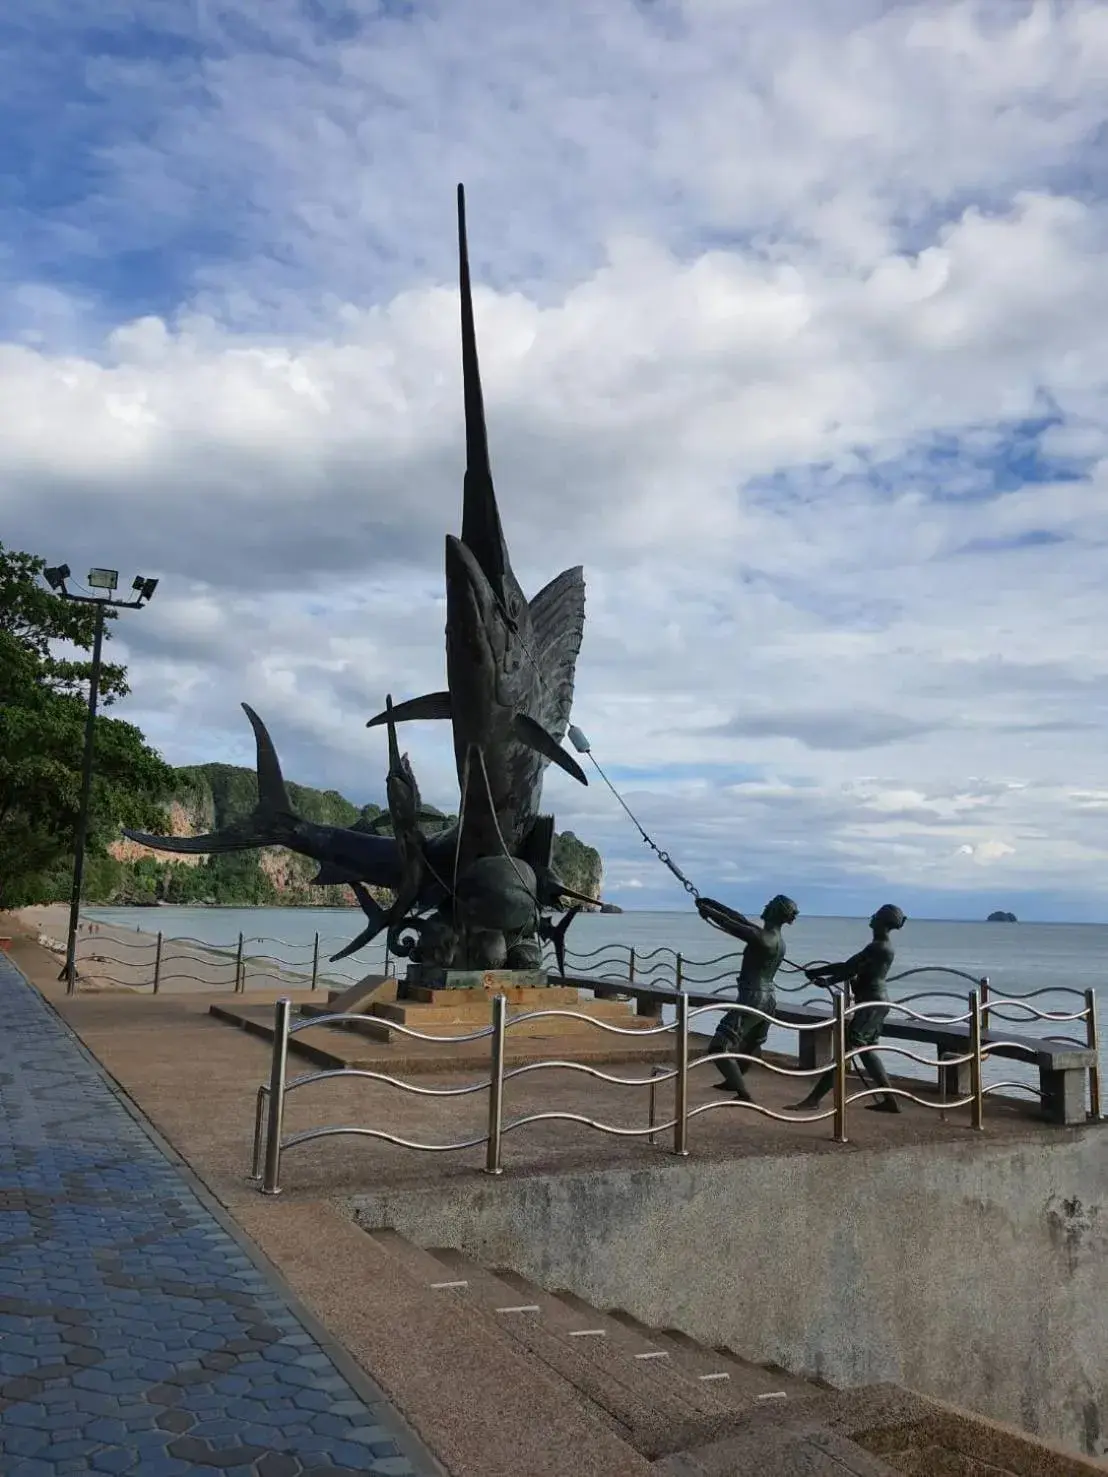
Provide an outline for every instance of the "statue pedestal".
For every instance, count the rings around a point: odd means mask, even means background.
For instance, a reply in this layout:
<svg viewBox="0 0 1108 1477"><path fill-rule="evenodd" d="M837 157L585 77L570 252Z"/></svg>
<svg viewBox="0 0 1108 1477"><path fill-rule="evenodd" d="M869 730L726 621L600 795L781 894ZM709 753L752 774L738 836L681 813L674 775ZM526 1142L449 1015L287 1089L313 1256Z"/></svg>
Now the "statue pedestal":
<svg viewBox="0 0 1108 1477"><path fill-rule="evenodd" d="M545 991L548 987L548 975L544 969L524 970L458 970L409 963L398 997L402 999L427 1001L429 992L464 991L468 992L479 991L488 997L502 992L514 1001L514 992L522 990Z"/></svg>

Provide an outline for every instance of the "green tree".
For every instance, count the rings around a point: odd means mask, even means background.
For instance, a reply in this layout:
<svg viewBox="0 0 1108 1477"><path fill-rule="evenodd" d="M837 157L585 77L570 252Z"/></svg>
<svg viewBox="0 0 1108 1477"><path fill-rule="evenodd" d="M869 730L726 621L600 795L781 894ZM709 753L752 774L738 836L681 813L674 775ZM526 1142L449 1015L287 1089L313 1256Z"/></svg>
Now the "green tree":
<svg viewBox="0 0 1108 1477"><path fill-rule="evenodd" d="M93 607L67 602L41 586L42 559L0 546L0 906L16 906L57 896L57 878L72 850L78 817L86 708L85 688L92 664L79 655L92 647L95 619ZM89 857L102 857L122 825L157 827L164 820L160 802L173 790L174 774L131 723L100 715L96 722L88 849ZM100 686L107 704L128 691L124 667L104 662Z"/></svg>

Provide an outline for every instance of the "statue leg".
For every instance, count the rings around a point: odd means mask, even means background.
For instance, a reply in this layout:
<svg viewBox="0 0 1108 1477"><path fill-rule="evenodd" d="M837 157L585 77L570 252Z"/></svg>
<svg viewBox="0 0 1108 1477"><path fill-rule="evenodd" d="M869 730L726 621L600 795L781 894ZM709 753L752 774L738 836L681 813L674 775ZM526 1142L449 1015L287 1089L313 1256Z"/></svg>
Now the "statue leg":
<svg viewBox="0 0 1108 1477"><path fill-rule="evenodd" d="M727 1012L717 1027L709 1045L708 1055L718 1052L744 1052L748 1049L744 1044L744 1026L746 1019L739 1011L732 1010ZM720 1061L715 1064L722 1080L714 1085L718 1090L730 1091L748 1101L749 1095L744 1082L740 1063L732 1061Z"/></svg>
<svg viewBox="0 0 1108 1477"><path fill-rule="evenodd" d="M846 1034L847 1052L861 1048L852 1064L868 1088L872 1084L886 1090L885 1095L865 1105L869 1110L896 1113L900 1111L896 1098L888 1092L890 1083L874 1046L880 1037L881 1027L887 1013L887 1007L877 1005L871 1010L860 1010L850 1020ZM815 1111L826 1094L833 1086L835 1074L832 1067L820 1077L804 1099L789 1106L791 1111Z"/></svg>
<svg viewBox="0 0 1108 1477"><path fill-rule="evenodd" d="M847 1025L845 1046L848 1052L860 1048L872 1048L879 1035L888 1008L876 1007L872 1010L861 1010L851 1017ZM815 1111L834 1083L835 1075L834 1068L830 1068L818 1078L805 1098L789 1107L789 1111ZM878 1086L888 1088L889 1082L874 1050L865 1050L852 1063L859 1074L876 1082ZM895 1098L887 1097L867 1106L889 1103L892 1107L882 1106L879 1111L899 1111Z"/></svg>
<svg viewBox="0 0 1108 1477"><path fill-rule="evenodd" d="M888 1091L891 1085L878 1053L874 1048L879 1040L883 1023L888 1011L887 1007L877 1006L872 1009L858 1012L856 1018L855 1045L865 1048L856 1059L872 1083L885 1090L884 1095L868 1103L866 1107L873 1111L896 1113L901 1111L896 1098Z"/></svg>

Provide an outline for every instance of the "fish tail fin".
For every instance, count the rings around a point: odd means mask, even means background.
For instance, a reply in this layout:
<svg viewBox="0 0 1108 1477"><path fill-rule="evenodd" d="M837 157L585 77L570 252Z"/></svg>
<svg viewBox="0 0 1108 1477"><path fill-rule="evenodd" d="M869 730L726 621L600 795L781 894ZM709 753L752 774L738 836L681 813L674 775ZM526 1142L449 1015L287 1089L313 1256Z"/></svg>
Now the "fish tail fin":
<svg viewBox="0 0 1108 1477"><path fill-rule="evenodd" d="M298 820L292 809L275 747L262 719L249 705L242 703L255 734L258 800L250 815L214 832L192 837L157 836L126 829L122 832L128 839L157 851L186 855L215 855L273 845L286 845Z"/></svg>
<svg viewBox="0 0 1108 1477"><path fill-rule="evenodd" d="M330 962L337 962L357 952L368 945L380 932L388 920L389 912L380 906L361 882L351 882L351 886L368 920L366 928L348 945L342 950L330 957Z"/></svg>

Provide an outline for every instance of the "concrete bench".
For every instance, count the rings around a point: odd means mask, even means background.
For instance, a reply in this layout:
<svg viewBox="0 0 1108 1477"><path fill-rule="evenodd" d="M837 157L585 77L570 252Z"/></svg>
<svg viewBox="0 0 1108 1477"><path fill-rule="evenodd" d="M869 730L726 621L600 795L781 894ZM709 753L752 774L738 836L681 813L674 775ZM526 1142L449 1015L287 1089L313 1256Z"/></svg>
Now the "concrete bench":
<svg viewBox="0 0 1108 1477"><path fill-rule="evenodd" d="M983 1031L982 1048L991 1056L1017 1060L1038 1068L1043 1115L1051 1121L1069 1126L1086 1122L1085 1085L1088 1070L1097 1064L1092 1050L1005 1032ZM882 1026L882 1037L935 1045L937 1059L946 1055L962 1056L969 1052L971 1035L969 1022L936 1025L890 1014ZM793 1025L824 1023L827 1029L801 1032L799 1041L798 1064L804 1070L832 1063L834 1051L832 1017L819 1007L778 1005L776 1016ZM970 1093L970 1063L937 1063L940 1088L946 1098L963 1098Z"/></svg>
<svg viewBox="0 0 1108 1477"><path fill-rule="evenodd" d="M992 1056L1008 1058L1038 1067L1043 1115L1052 1122L1071 1126L1086 1122L1086 1075L1097 1062L1093 1050L1028 1037L1019 1039L1011 1032L983 1031L981 1044ZM799 1026L823 1025L824 1029L799 1032L798 1067L805 1070L832 1064L834 1052L832 1015L817 1006L786 1004L779 999L774 1015L785 1024ZM964 1056L970 1049L970 1024L932 1025L892 1014L883 1023L882 1037L935 1045L937 1059L944 1055ZM601 981L582 978L566 979L566 983L591 990L602 999L620 994L636 1000L638 1014L660 1018L663 1006L675 1005L680 995L673 988L627 981ZM967 1096L970 1090L969 1063L945 1063L936 1061L943 1097L955 1099ZM709 991L686 990L691 1006L710 1005L723 1011L736 1004Z"/></svg>

